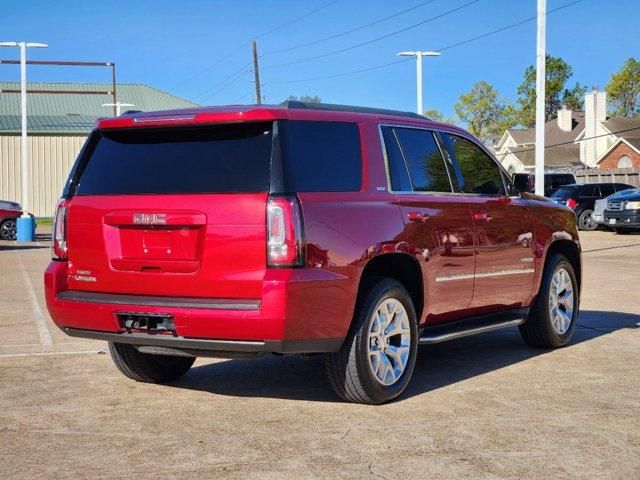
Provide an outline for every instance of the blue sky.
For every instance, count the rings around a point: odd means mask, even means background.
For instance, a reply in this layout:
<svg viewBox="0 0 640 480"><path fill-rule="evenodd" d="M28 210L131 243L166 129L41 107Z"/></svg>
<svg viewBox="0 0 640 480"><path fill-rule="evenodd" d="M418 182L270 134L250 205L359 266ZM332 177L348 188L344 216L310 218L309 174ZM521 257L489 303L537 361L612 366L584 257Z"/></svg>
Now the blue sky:
<svg viewBox="0 0 640 480"><path fill-rule="evenodd" d="M204 104L252 103L251 73L242 66L250 61L250 39L258 37L263 88L267 103L278 103L289 95L318 94L325 102L354 104L411 110L415 109L415 63L411 61L363 73L324 80L288 83L280 82L338 74L395 61L398 50L435 50L535 16L536 0L481 0L452 13L389 38L323 58L281 67L273 66L324 54L362 43L434 17L463 5L471 0L435 0L410 12L342 37L274 55L268 52L311 42L369 23L420 4L425 0L338 0L323 8L331 0L200 0L58 1L24 0L4 8L0 20L0 41L26 40L49 43L49 49L29 51L29 59L116 61L119 82L147 84ZM547 47L550 54L563 57L574 69L572 81L603 88L613 71L617 71L627 57L640 56L640 33L633 20L640 17L640 3L636 0L585 0L548 16ZM513 99L526 66L535 63L535 21L477 41L445 51L441 57L426 60L424 78L425 108L436 108L450 116L459 95L481 79L492 83L503 96ZM30 81L110 81L109 71L97 69L29 67ZM18 67L0 65L0 80L19 80ZM279 25L318 9L313 15L266 34ZM547 0L549 11L573 0ZM17 58L17 50L1 49L1 58ZM226 81L235 71L240 73ZM219 61L234 51L228 59Z"/></svg>

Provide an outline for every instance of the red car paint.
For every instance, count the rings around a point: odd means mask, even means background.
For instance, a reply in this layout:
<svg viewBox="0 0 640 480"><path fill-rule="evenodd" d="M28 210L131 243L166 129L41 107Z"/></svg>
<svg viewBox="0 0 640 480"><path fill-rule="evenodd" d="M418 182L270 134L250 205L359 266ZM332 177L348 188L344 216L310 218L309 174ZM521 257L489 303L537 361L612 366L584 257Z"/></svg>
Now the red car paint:
<svg viewBox="0 0 640 480"><path fill-rule="evenodd" d="M404 255L416 260L422 275L424 305L418 312L420 327L530 305L537 294L546 253L555 241L569 241L580 249L572 211L533 195L491 197L459 194L392 193L388 181L379 129L381 124L429 129L457 134L483 148L473 136L461 129L423 119L372 113L294 109L259 106L237 106L137 114L98 121L97 131L281 120L299 120L353 122L359 126L362 154L362 185L359 191L297 193L303 216L306 266L299 268L268 268L265 254L267 193L235 194L73 196L67 200L67 260L52 260L44 275L47 306L56 324L64 329L121 333L118 311L170 314L174 317L176 335L181 338L258 342L293 342L274 351L323 351L320 347L299 346L296 341L331 340L338 349L350 326L363 271L374 258L386 255ZM249 302L255 307L238 309L145 305L137 301L149 296ZM79 301L67 295L71 292L129 296L119 302ZM164 224L144 229L134 225L134 214L163 215ZM509 272L524 268L526 273L508 276Z"/></svg>

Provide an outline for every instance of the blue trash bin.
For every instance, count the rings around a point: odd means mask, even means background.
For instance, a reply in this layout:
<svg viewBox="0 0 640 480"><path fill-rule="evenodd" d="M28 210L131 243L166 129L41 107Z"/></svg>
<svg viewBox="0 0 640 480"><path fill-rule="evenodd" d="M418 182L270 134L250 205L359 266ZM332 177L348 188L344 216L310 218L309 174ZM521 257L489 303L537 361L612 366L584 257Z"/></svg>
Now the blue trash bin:
<svg viewBox="0 0 640 480"><path fill-rule="evenodd" d="M17 236L16 238L18 242L30 242L34 241L35 237L35 221L33 217L29 216L30 217L19 217L17 220Z"/></svg>

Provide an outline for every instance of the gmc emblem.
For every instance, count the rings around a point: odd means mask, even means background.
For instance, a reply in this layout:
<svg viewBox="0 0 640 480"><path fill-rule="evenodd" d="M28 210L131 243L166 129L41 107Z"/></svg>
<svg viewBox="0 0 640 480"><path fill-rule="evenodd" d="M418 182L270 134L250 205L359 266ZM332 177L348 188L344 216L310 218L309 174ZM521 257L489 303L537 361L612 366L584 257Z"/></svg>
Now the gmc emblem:
<svg viewBox="0 0 640 480"><path fill-rule="evenodd" d="M141 213L133 213L133 224L156 225L166 225L166 214L162 213L153 213L149 214Z"/></svg>

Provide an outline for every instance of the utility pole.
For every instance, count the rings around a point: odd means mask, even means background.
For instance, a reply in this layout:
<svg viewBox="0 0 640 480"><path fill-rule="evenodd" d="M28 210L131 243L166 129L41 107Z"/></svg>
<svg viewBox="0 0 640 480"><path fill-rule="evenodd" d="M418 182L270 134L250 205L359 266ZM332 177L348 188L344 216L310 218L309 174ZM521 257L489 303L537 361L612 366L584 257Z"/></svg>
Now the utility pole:
<svg viewBox="0 0 640 480"><path fill-rule="evenodd" d="M254 80L256 91L256 103L261 105L261 89L259 73L258 55L257 50L257 45L255 39L252 43L253 51L254 78Z"/></svg>
<svg viewBox="0 0 640 480"><path fill-rule="evenodd" d="M535 195L544 195L545 123L545 93L546 47L545 43L546 31L546 0L537 0L537 48L536 71L536 106L535 161Z"/></svg>
<svg viewBox="0 0 640 480"><path fill-rule="evenodd" d="M27 63L26 56L26 52L27 48L47 48L46 44L42 43L26 42L1 42L0 47L18 47L20 50L21 94L21 166L20 170L21 174L21 187L22 207L23 213L21 217L17 219L17 236L16 238L18 242L28 242L34 240L34 219L29 215L30 207L29 180L28 146L27 135L27 86L26 67Z"/></svg>

